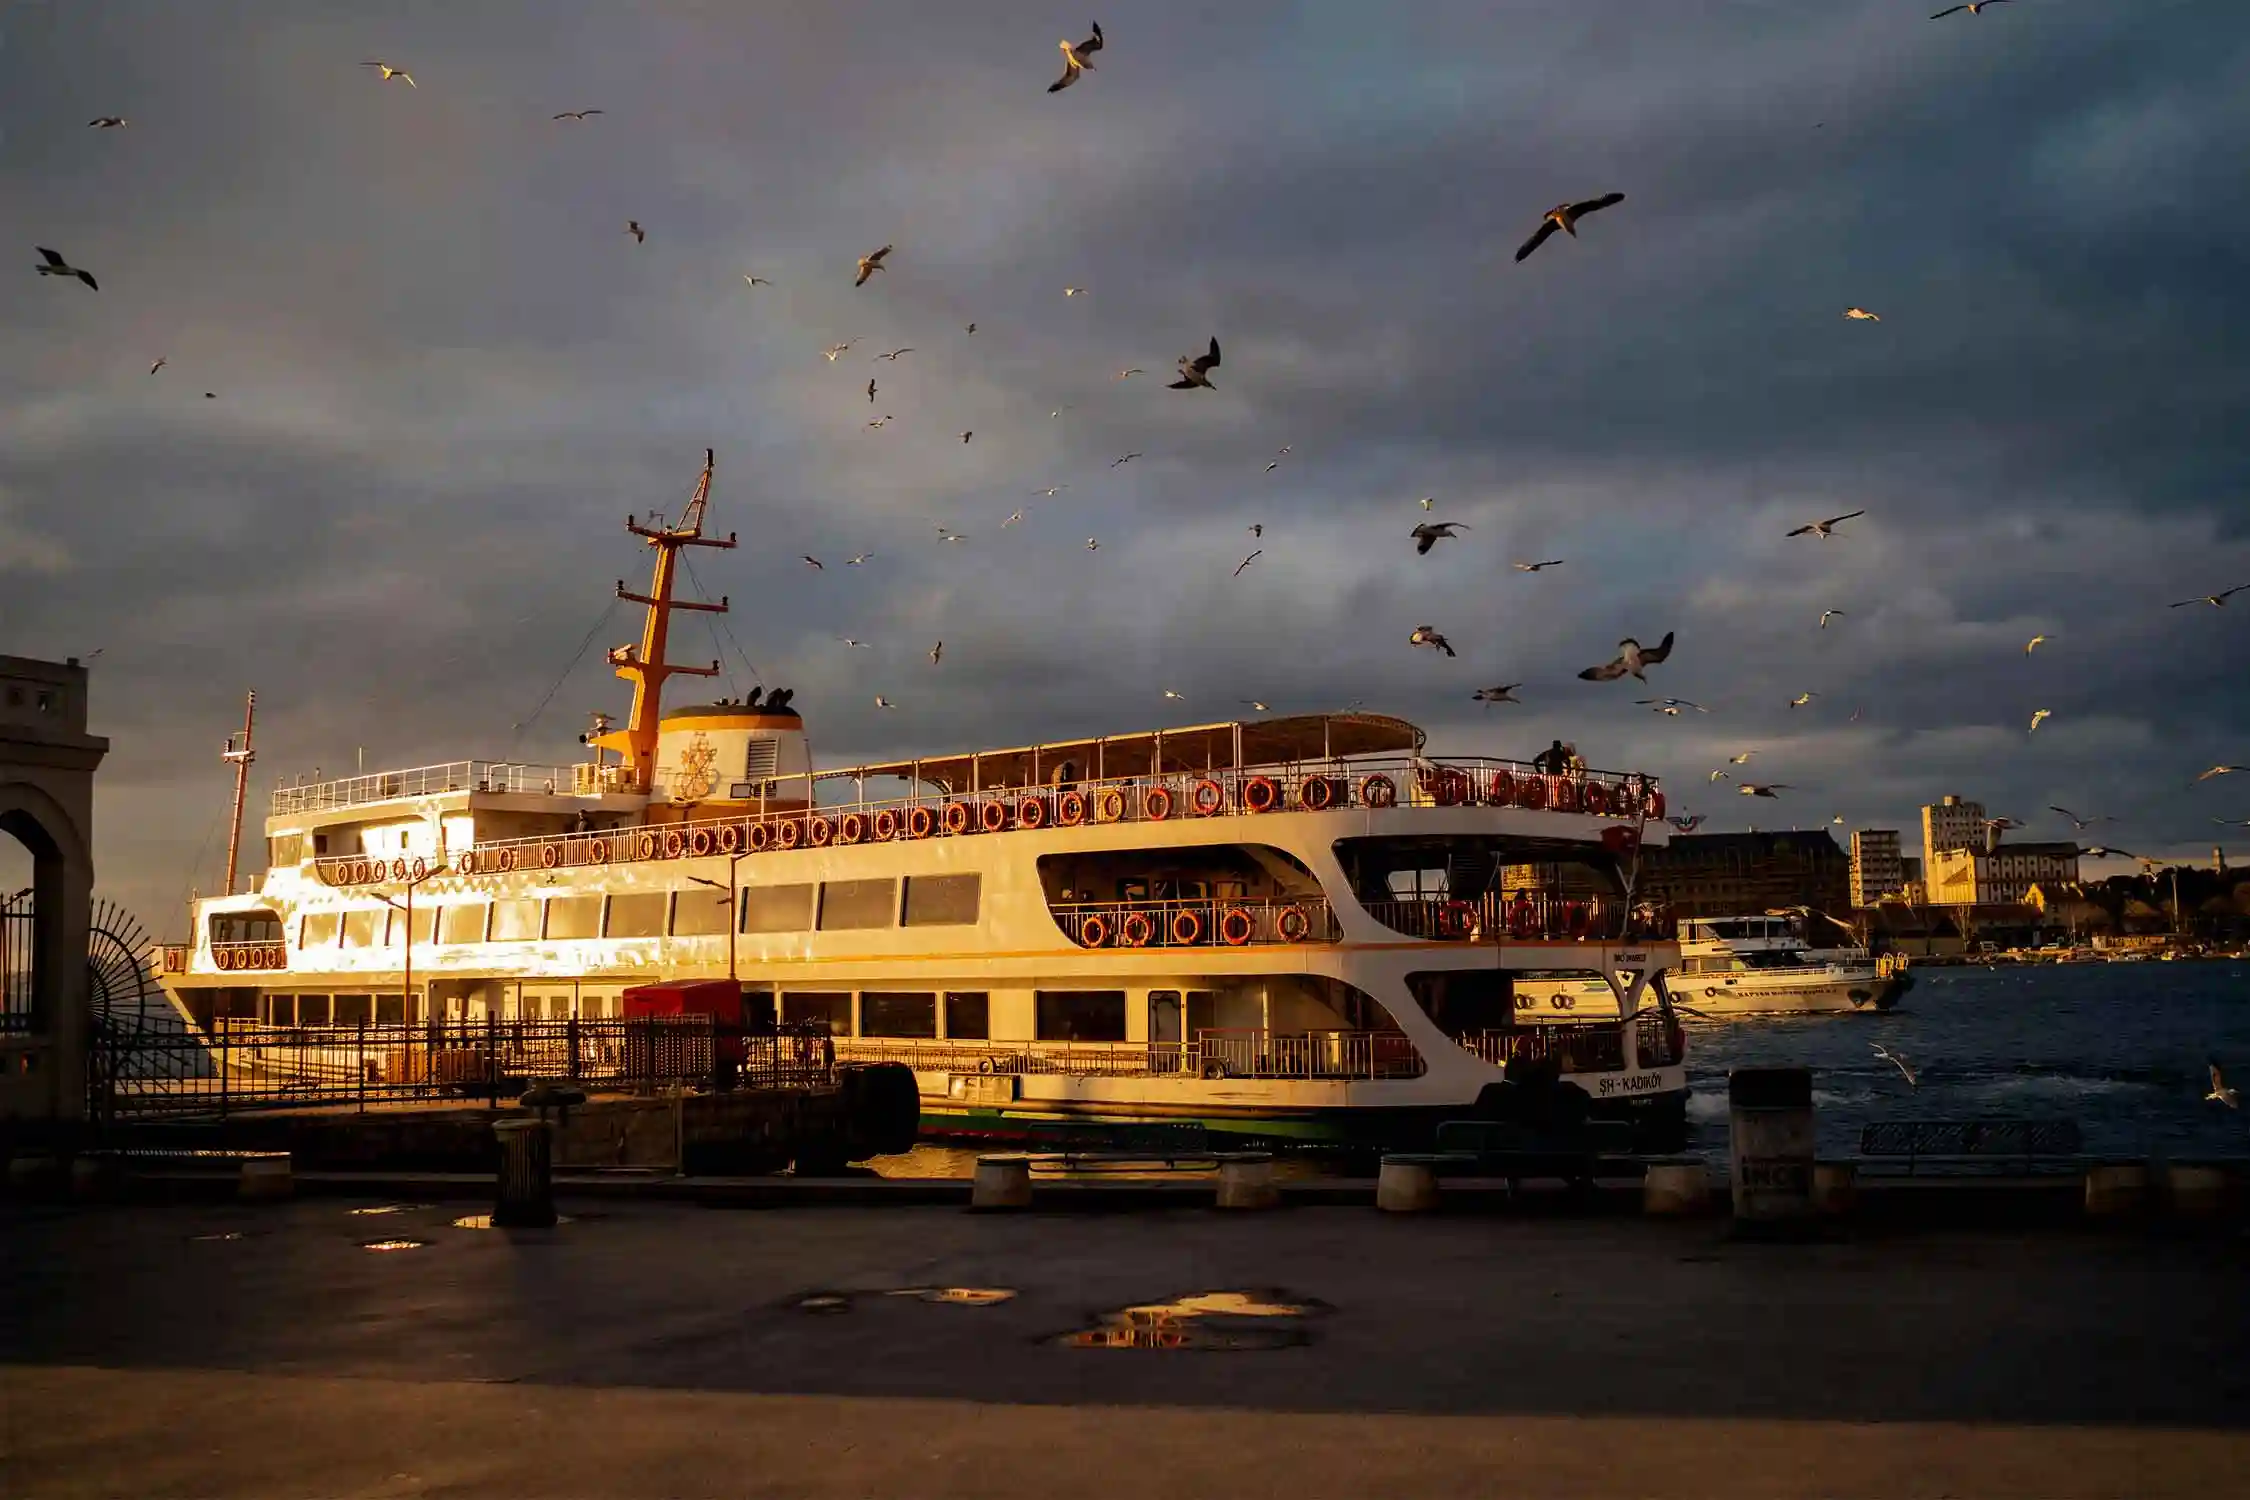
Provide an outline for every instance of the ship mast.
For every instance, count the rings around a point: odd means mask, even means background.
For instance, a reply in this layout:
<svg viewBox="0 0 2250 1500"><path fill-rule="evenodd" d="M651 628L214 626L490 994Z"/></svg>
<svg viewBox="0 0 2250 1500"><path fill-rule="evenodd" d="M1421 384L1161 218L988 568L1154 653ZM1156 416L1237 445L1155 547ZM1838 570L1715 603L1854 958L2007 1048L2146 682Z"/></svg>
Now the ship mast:
<svg viewBox="0 0 2250 1500"><path fill-rule="evenodd" d="M240 838L249 771L255 757L252 741L255 706L255 690L247 693L244 726L239 736L230 736L223 747L222 759L235 765L236 777L223 891L230 896L235 892Z"/></svg>
<svg viewBox="0 0 2250 1500"><path fill-rule="evenodd" d="M626 527L656 552L651 584L646 595L629 591L622 579L617 582L617 597L647 607L641 642L613 649L608 656L619 677L634 683L634 697L626 728L590 739L591 744L620 751L626 778L635 791L647 792L654 776L663 684L671 675L716 676L721 666L714 660L708 668L670 664L666 656L671 612L675 609L725 614L730 606L724 595L717 604L673 598L679 550L688 547L734 548L738 541L732 532L722 539L701 534L715 462L714 450L707 449L705 464L693 496L676 524L667 526L660 515L652 515L646 526L630 515Z"/></svg>

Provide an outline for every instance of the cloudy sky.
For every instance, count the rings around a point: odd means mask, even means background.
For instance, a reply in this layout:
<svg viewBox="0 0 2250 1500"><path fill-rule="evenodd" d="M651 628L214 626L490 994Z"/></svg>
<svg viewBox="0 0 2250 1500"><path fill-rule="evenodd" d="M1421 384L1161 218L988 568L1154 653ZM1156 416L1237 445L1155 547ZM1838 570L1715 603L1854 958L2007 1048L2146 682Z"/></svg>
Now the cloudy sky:
<svg viewBox="0 0 2250 1500"><path fill-rule="evenodd" d="M587 711L625 705L599 654L637 629L611 585L646 571L622 519L685 499L707 444L720 455L712 518L744 545L695 559L699 584L734 601L730 640L689 622L675 655L727 661L730 687L794 685L823 763L1105 732L1359 701L1424 722L1438 748L1527 755L1560 734L1598 766L1652 771L1714 826L1913 825L1918 803L1957 790L2060 836L2049 802L2119 818L2089 839L2196 856L2250 810L2250 775L2190 786L2197 770L2250 757L2250 593L2223 610L2169 602L2250 582L2250 35L2237 0L2028 0L1931 22L1931 0L1674 0L1132 5L1078 87L1045 93L1087 14L1032 4L14 3L0 6L0 209L19 265L0 281L0 650L95 661L103 886L169 933L190 885L215 888L230 780L215 751L256 687L260 781L473 756L570 760ZM1646 692L1573 674L1670 628L1680 643ZM1518 265L1510 257L1550 204L1616 190L1627 199ZM1748 747L1786 799L1752 805L1705 775ZM1216 391L1165 390L1173 361L1218 336ZM37 244L95 272L101 290L31 274ZM1467 535L1415 556L1421 496ZM1784 536L1802 521L1865 508L1830 541ZM1711 709L1668 720L1632 703L1661 693ZM1486 710L1471 690L1519 680L1523 706ZM854 258L888 242L889 269L855 291ZM1407 646L1421 623L1450 635L1458 661Z"/></svg>

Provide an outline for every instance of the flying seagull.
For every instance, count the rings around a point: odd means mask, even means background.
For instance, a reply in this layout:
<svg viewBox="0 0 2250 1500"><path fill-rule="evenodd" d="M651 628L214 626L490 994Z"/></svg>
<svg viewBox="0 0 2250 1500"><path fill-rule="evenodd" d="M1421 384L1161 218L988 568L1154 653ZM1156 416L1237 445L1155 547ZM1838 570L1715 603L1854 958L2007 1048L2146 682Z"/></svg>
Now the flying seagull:
<svg viewBox="0 0 2250 1500"><path fill-rule="evenodd" d="M2218 1102L2230 1108L2240 1108L2238 1090L2225 1083L2220 1065L2215 1059L2208 1062L2210 1090L2204 1097L2205 1102Z"/></svg>
<svg viewBox="0 0 2250 1500"><path fill-rule="evenodd" d="M2047 641L2049 637L2043 633L2033 636L2023 649L2027 656L2031 655L2039 645Z"/></svg>
<svg viewBox="0 0 2250 1500"><path fill-rule="evenodd" d="M1180 379L1169 384L1172 389L1215 388L1208 378L1208 372L1221 364L1220 348L1214 336L1205 354L1198 356L1182 356L1179 360Z"/></svg>
<svg viewBox="0 0 2250 1500"><path fill-rule="evenodd" d="M1089 59L1092 54L1102 49L1106 42L1097 21L1092 27L1091 37L1074 44L1066 38L1059 43L1065 61L1065 70L1060 79L1050 85L1047 92L1052 93L1061 91L1077 82L1081 73L1093 67Z"/></svg>
<svg viewBox="0 0 2250 1500"><path fill-rule="evenodd" d="M1269 705L1263 701L1255 700L1238 700L1239 703L1252 707L1255 712L1270 712Z"/></svg>
<svg viewBox="0 0 2250 1500"><path fill-rule="evenodd" d="M1846 612L1840 609L1824 609L1820 617L1819 628L1826 629L1831 618L1844 616Z"/></svg>
<svg viewBox="0 0 2250 1500"><path fill-rule="evenodd" d="M1880 316L1874 312L1855 306L1846 309L1843 316L1848 319L1862 321L1881 321Z"/></svg>
<svg viewBox="0 0 2250 1500"><path fill-rule="evenodd" d="M1022 521L1025 513L1019 508L1002 522L1002 529Z"/></svg>
<svg viewBox="0 0 2250 1500"><path fill-rule="evenodd" d="M1957 4L1932 15L1930 19L1941 19L1954 14L1963 12L1977 16L1986 6L1996 3L2005 3L2005 0L1964 0L1964 3Z"/></svg>
<svg viewBox="0 0 2250 1500"><path fill-rule="evenodd" d="M873 405L877 392L877 383L871 376L866 387L866 392L869 403Z"/></svg>
<svg viewBox="0 0 2250 1500"><path fill-rule="evenodd" d="M1037 493L1048 498L1053 498L1059 491L1070 487L1066 483L1043 488Z"/></svg>
<svg viewBox="0 0 2250 1500"><path fill-rule="evenodd" d="M846 637L839 637L840 642L848 648L866 648L871 649L871 644L854 638Z"/></svg>
<svg viewBox="0 0 2250 1500"><path fill-rule="evenodd" d="M1661 703L1650 700L1636 700L1641 704L1651 707L1653 712L1667 716L1677 717L1682 711L1680 707L1665 703Z"/></svg>
<svg viewBox="0 0 2250 1500"><path fill-rule="evenodd" d="M1807 706L1813 698L1820 695L1815 691L1804 691L1790 700L1789 705L1792 708Z"/></svg>
<svg viewBox="0 0 2250 1500"><path fill-rule="evenodd" d="M1896 1067L1906 1079L1910 1086L1919 1086L1916 1073L1904 1057L1887 1051L1881 1044L1871 1044L1875 1057Z"/></svg>
<svg viewBox="0 0 2250 1500"><path fill-rule="evenodd" d="M2114 818L2108 817L2083 818L2068 809L2055 805L2049 805L2049 810L2059 813L2073 823L2075 831L2082 831L2099 822L2114 821Z"/></svg>
<svg viewBox="0 0 2250 1500"><path fill-rule="evenodd" d="M126 127L130 122L123 117L113 116L103 116L94 118L88 122L88 128L99 128L108 129Z"/></svg>
<svg viewBox="0 0 2250 1500"><path fill-rule="evenodd" d="M1263 523L1252 523L1247 529L1254 538L1262 538L1264 528Z"/></svg>
<svg viewBox="0 0 2250 1500"><path fill-rule="evenodd" d="M871 553L861 553L846 559L845 566L860 566L867 562L872 555Z"/></svg>
<svg viewBox="0 0 2250 1500"><path fill-rule="evenodd" d="M817 570L824 570L824 564L819 560L809 555L802 555L802 560Z"/></svg>
<svg viewBox="0 0 2250 1500"><path fill-rule="evenodd" d="M1729 757L1729 764L1738 765L1747 764L1758 751L1754 748Z"/></svg>
<svg viewBox="0 0 2250 1500"><path fill-rule="evenodd" d="M874 700L874 705L880 710L892 709L896 707L895 703L878 694Z"/></svg>
<svg viewBox="0 0 2250 1500"><path fill-rule="evenodd" d="M960 438L961 442L965 445L970 441L973 436L973 430L966 430L961 433Z"/></svg>
<svg viewBox="0 0 2250 1500"><path fill-rule="evenodd" d="M637 220L629 220L626 232L635 238L637 244L645 243L646 235L645 229L641 226Z"/></svg>
<svg viewBox="0 0 2250 1500"><path fill-rule="evenodd" d="M1581 679L1592 681L1612 681L1629 673L1637 679L1646 682L1643 667L1663 662L1668 658L1674 642L1674 633L1669 630L1657 646L1645 649L1634 638L1626 638L1619 643L1619 656L1605 665L1585 669L1578 674Z"/></svg>
<svg viewBox="0 0 2250 1500"><path fill-rule="evenodd" d="M1427 512L1433 509L1434 505L1434 497L1425 496L1420 499L1419 504L1422 510Z"/></svg>
<svg viewBox="0 0 2250 1500"><path fill-rule="evenodd" d="M1585 215L1623 202L1624 194L1613 192L1601 197L1576 203L1558 205L1547 212L1537 229L1515 254L1515 260L1520 263L1535 251L1559 228L1575 239L1577 221Z"/></svg>
<svg viewBox="0 0 2250 1500"><path fill-rule="evenodd" d="M874 272L887 268L883 264L884 258L895 248L889 243L877 250L858 259L855 288L864 284Z"/></svg>
<svg viewBox="0 0 2250 1500"><path fill-rule="evenodd" d="M875 356L877 359L894 362L904 354L914 351L912 346L905 346L886 353Z"/></svg>
<svg viewBox="0 0 2250 1500"><path fill-rule="evenodd" d="M743 278L748 285L755 287L762 285L767 286L775 284L768 279L751 274L745 273Z"/></svg>
<svg viewBox="0 0 2250 1500"><path fill-rule="evenodd" d="M1549 567L1561 565L1564 560L1556 559L1531 563L1517 562L1511 564L1516 571L1527 573L1535 573Z"/></svg>
<svg viewBox="0 0 2250 1500"><path fill-rule="evenodd" d="M977 331L978 323L972 322L966 325L966 332L972 336Z"/></svg>
<svg viewBox="0 0 2250 1500"><path fill-rule="evenodd" d="M2216 607L2223 607L2227 599L2234 594L2250 589L2250 584L2236 586L2217 593L2192 599L2175 602L2169 606L2173 608L2187 607L2197 604L2206 604Z"/></svg>
<svg viewBox="0 0 2250 1500"><path fill-rule="evenodd" d="M1098 539L1089 537L1085 544L1086 550L1091 551L1098 551L1099 547Z"/></svg>
<svg viewBox="0 0 2250 1500"><path fill-rule="evenodd" d="M1691 701L1674 698L1667 698L1662 700L1636 700L1637 706L1651 706L1677 713L1680 709L1689 709L1699 712L1708 712L1708 709Z"/></svg>
<svg viewBox="0 0 2250 1500"><path fill-rule="evenodd" d="M1257 557L1262 555L1262 548L1255 550L1243 559L1233 571L1232 576L1237 576Z"/></svg>
<svg viewBox="0 0 2250 1500"><path fill-rule="evenodd" d="M1088 289L1076 286L1066 286L1064 293L1067 298L1086 294Z"/></svg>
<svg viewBox="0 0 2250 1500"><path fill-rule="evenodd" d="M893 419L892 415L886 414L883 416L865 423L869 429L880 429Z"/></svg>
<svg viewBox="0 0 2250 1500"><path fill-rule="evenodd" d="M1431 625L1417 625L1410 636L1410 645L1423 646L1442 651L1449 658L1456 657L1457 653L1446 638Z"/></svg>
<svg viewBox="0 0 2250 1500"><path fill-rule="evenodd" d="M45 263L35 268L41 276L59 276L74 277L80 280L91 289L98 291L98 283L92 274L84 270L70 266L59 252L45 247L36 247Z"/></svg>
<svg viewBox="0 0 2250 1500"><path fill-rule="evenodd" d="M1709 773L1708 782L1714 784L1721 780L1730 780L1731 776L1725 771L1715 769Z"/></svg>
<svg viewBox="0 0 2250 1500"><path fill-rule="evenodd" d="M163 357L159 357L151 365L148 374L153 375L163 368L169 361Z"/></svg>
<svg viewBox="0 0 2250 1500"><path fill-rule="evenodd" d="M389 81L395 79L405 81L410 87L419 88L412 76L403 69L396 68L379 61L367 61L361 65L378 69L381 76L381 81Z"/></svg>
<svg viewBox="0 0 2250 1500"><path fill-rule="evenodd" d="M2052 711L2045 708L2039 708L2034 711L2029 724L2029 731L2035 731L2043 721L2052 716Z"/></svg>
<svg viewBox="0 0 2250 1500"><path fill-rule="evenodd" d="M1520 703L1521 700L1513 696L1516 690L1525 684L1515 683L1478 689L1472 695L1473 701L1489 703Z"/></svg>
<svg viewBox="0 0 2250 1500"><path fill-rule="evenodd" d="M1113 461L1110 467L1116 468L1144 455L1138 450L1127 454L1118 459Z"/></svg>
<svg viewBox="0 0 2250 1500"><path fill-rule="evenodd" d="M2240 765L2222 764L2214 766L2198 775L2195 781L2199 782L2221 776L2245 771L2250 769Z"/></svg>
<svg viewBox="0 0 2250 1500"><path fill-rule="evenodd" d="M934 644L929 654L932 664L936 665L941 662L944 645L942 639Z"/></svg>
<svg viewBox="0 0 2250 1500"><path fill-rule="evenodd" d="M1464 523L1418 523L1409 534L1416 539L1416 551L1418 555L1428 555L1438 540L1455 538L1457 531L1471 529Z"/></svg>
<svg viewBox="0 0 2250 1500"><path fill-rule="evenodd" d="M1184 695L1175 690L1165 689L1162 694L1163 698L1170 700L1180 701L1185 702Z"/></svg>
<svg viewBox="0 0 2250 1500"><path fill-rule="evenodd" d="M1119 372L1115 378L1119 380L1123 380L1145 371L1140 367L1129 367Z"/></svg>
<svg viewBox="0 0 2250 1500"><path fill-rule="evenodd" d="M1738 795L1774 799L1781 790L1794 789L1788 784L1775 783L1771 784L1743 783L1738 786Z"/></svg>
<svg viewBox="0 0 2250 1500"><path fill-rule="evenodd" d="M832 363L843 353L853 347L859 340L855 338L826 348L822 351L826 359Z"/></svg>
<svg viewBox="0 0 2250 1500"><path fill-rule="evenodd" d="M2110 846L2095 845L2079 850L2081 857L2088 858L2107 858L2142 859L2137 854Z"/></svg>
<svg viewBox="0 0 2250 1500"><path fill-rule="evenodd" d="M1823 539L1831 535L1835 527L1844 521L1865 515L1865 510L1856 510L1853 512L1800 526L1785 534L1791 537L1810 534Z"/></svg>
<svg viewBox="0 0 2250 1500"><path fill-rule="evenodd" d="M584 121L587 117L605 114L604 110L597 108L581 110L560 112L552 116L552 120L559 121L567 120L578 121Z"/></svg>

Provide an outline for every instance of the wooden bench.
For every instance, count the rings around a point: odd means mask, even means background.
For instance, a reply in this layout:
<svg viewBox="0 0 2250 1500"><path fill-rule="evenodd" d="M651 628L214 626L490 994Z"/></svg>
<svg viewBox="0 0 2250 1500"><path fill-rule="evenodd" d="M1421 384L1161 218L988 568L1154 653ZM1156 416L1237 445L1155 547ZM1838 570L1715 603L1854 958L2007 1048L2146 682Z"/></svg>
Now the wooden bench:
<svg viewBox="0 0 2250 1500"><path fill-rule="evenodd" d="M2012 1170L2026 1176L2040 1172L2075 1171L2081 1163L2083 1140L2079 1125L2073 1119L1994 1119L1986 1120L1919 1120L1876 1122L1863 1127L1859 1147L1862 1169L1893 1170L1903 1164L1903 1175L1914 1176L1925 1164L1957 1172Z"/></svg>
<svg viewBox="0 0 2250 1500"><path fill-rule="evenodd" d="M1622 1121L1590 1121L1564 1132L1547 1132L1515 1122L1469 1119L1439 1123L1435 1133L1435 1151L1427 1157L1432 1169L1440 1175L1496 1177L1506 1180L1512 1195L1524 1179L1557 1178L1579 1190L1591 1186L1603 1159L1630 1155L1634 1142L1633 1126Z"/></svg>

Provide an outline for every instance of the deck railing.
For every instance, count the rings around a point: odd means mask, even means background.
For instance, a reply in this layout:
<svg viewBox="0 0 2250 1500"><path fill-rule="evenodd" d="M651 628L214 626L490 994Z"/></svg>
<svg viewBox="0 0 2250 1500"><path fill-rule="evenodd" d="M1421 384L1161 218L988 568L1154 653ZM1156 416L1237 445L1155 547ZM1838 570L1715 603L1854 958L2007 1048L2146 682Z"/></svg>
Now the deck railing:
<svg viewBox="0 0 2250 1500"><path fill-rule="evenodd" d="M1270 1032L1262 1030L1201 1030L1191 1043L982 1042L951 1039L837 1038L836 1046L845 1061L899 1061L919 1071L957 1074L1064 1075L1100 1077L1175 1076L1213 1078L1377 1079L1415 1077L1424 1067L1408 1038L1399 1033L1350 1031Z"/></svg>
<svg viewBox="0 0 2250 1500"><path fill-rule="evenodd" d="M1512 1058L1533 1061L1559 1059L1564 1073L1618 1071L1626 1067L1623 1026L1616 1022L1587 1024L1548 1024L1466 1034L1456 1039L1464 1049L1492 1065L1504 1067Z"/></svg>
<svg viewBox="0 0 2250 1500"><path fill-rule="evenodd" d="M1620 901L1593 901L1527 893L1511 895L1488 893L1472 899L1421 898L1365 900L1361 904L1376 921L1404 935L1427 940L1565 942L1668 942L1669 927L1652 912L1629 912Z"/></svg>
<svg viewBox="0 0 2250 1500"><path fill-rule="evenodd" d="M1049 903L1055 919L1069 939L1087 948L1190 947L1287 945L1340 942L1343 933L1328 902L1321 897Z"/></svg>
<svg viewBox="0 0 2250 1500"><path fill-rule="evenodd" d="M326 811L403 798L457 792L572 794L579 768L511 762L464 760L274 789L269 810L276 816L312 811Z"/></svg>

